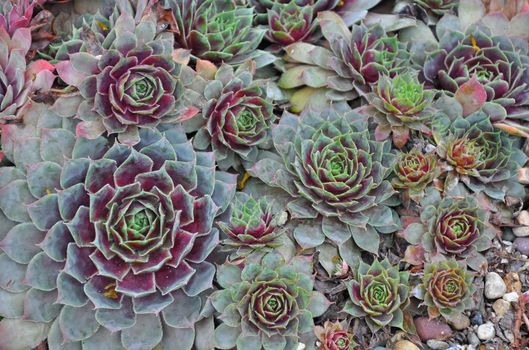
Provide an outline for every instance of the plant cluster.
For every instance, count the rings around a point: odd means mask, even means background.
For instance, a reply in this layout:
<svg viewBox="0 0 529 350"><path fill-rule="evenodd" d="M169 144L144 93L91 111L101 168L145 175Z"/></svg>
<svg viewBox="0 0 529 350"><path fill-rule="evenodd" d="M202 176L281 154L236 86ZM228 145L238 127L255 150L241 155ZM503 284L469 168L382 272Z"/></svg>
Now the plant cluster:
<svg viewBox="0 0 529 350"><path fill-rule="evenodd" d="M466 14L476 1L420 0L400 2L390 14L371 9L381 1L337 0L94 0L93 5L77 1L13 0L0 4L0 337L3 349L35 348L45 340L50 350L74 349L281 350L351 350L372 347L371 336L382 330L415 334L413 318L422 315L451 321L475 306L475 287L489 267L486 254L501 231L516 225L513 220L527 193L517 176L527 161L524 144L529 136L529 43L517 17ZM498 34L494 19L511 29Z"/></svg>

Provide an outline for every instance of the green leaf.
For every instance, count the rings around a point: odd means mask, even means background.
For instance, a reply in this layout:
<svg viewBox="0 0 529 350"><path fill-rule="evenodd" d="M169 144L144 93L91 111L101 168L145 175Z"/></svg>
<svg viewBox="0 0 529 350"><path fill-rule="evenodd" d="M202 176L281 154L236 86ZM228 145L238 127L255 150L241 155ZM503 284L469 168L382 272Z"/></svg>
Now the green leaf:
<svg viewBox="0 0 529 350"><path fill-rule="evenodd" d="M215 335L216 347L223 349L231 349L236 346L237 339L241 331L240 327L230 327L222 322L215 330Z"/></svg>
<svg viewBox="0 0 529 350"><path fill-rule="evenodd" d="M240 323L241 317L237 308L237 304L234 303L227 306L219 317L227 326L234 327L238 327Z"/></svg>
<svg viewBox="0 0 529 350"><path fill-rule="evenodd" d="M322 315L327 310L331 303L322 293L315 291L314 290L311 294L309 306L308 308L310 312L311 312L313 317L318 317Z"/></svg>
<svg viewBox="0 0 529 350"><path fill-rule="evenodd" d="M238 266L230 264L224 264L217 267L217 282L224 288L228 288L232 285L237 283L241 281L241 268Z"/></svg>
<svg viewBox="0 0 529 350"><path fill-rule="evenodd" d="M350 230L349 225L343 223L335 218L322 217L322 230L326 237L333 241L338 245L342 244L351 238L351 234Z"/></svg>
<svg viewBox="0 0 529 350"><path fill-rule="evenodd" d="M157 315L145 314L147 315L138 314L136 317L136 322L132 327L125 329L121 332L121 340L124 347L128 350L136 350L151 349L161 342L163 335L161 320Z"/></svg>
<svg viewBox="0 0 529 350"><path fill-rule="evenodd" d="M273 270L277 269L279 267L284 264L284 258L279 254L275 252L271 252L264 256L262 260L262 266Z"/></svg>
<svg viewBox="0 0 529 350"><path fill-rule="evenodd" d="M326 87L328 78L337 74L319 67L309 66L296 66L284 72L277 84L284 89L290 89L307 85L308 86L314 88L319 88Z"/></svg>
<svg viewBox="0 0 529 350"><path fill-rule="evenodd" d="M402 233L402 237L411 244L418 244L421 240L422 237L427 231L426 227L423 224L419 223L412 223L406 227L403 231Z"/></svg>
<svg viewBox="0 0 529 350"><path fill-rule="evenodd" d="M222 313L225 309L228 306L233 302L230 291L227 289L223 290L217 291L212 294L210 298L212 303L214 307L217 311Z"/></svg>
<svg viewBox="0 0 529 350"><path fill-rule="evenodd" d="M43 323L38 323L16 319L2 319L0 322L0 339L2 339L2 345L9 346L5 349L13 350L22 349L29 349L36 348L47 336L50 325Z"/></svg>
<svg viewBox="0 0 529 350"><path fill-rule="evenodd" d="M63 337L71 341L78 341L87 339L95 333L100 326L95 317L93 307L89 302L84 306L79 308L67 306L63 307L59 316L59 324Z"/></svg>
<svg viewBox="0 0 529 350"><path fill-rule="evenodd" d="M286 344L286 340L285 337L279 334L275 334L270 337L266 336L263 332L262 334L261 341L262 341L262 345L265 350L281 350L285 349Z"/></svg>
<svg viewBox="0 0 529 350"><path fill-rule="evenodd" d="M237 350L241 350L258 349L261 347L261 341L259 337L257 336L243 336L241 335L237 340L236 344L237 346Z"/></svg>
<svg viewBox="0 0 529 350"><path fill-rule="evenodd" d="M302 248L307 249L319 246L324 242L325 238L320 225L309 224L301 223L295 228L293 233L295 238L298 243Z"/></svg>
<svg viewBox="0 0 529 350"><path fill-rule="evenodd" d="M378 255L378 251L380 242L380 238L377 232L372 227L368 226L364 229L359 227L355 227L349 226L354 241L360 248L364 250L372 253Z"/></svg>

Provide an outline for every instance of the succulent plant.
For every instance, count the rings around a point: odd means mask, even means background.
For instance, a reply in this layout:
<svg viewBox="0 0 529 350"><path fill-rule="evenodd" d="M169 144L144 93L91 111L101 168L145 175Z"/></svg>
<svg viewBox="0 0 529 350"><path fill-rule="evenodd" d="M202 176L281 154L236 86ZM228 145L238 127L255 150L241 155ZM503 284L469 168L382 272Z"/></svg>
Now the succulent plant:
<svg viewBox="0 0 529 350"><path fill-rule="evenodd" d="M66 22L62 25L69 27L55 29L59 37L45 50L48 61L64 61L69 59L70 54L85 52L98 56L111 49L115 49L116 37L124 31L134 32L137 37L154 37L161 42L165 41L173 36L168 33L159 33L160 29L156 27L158 19L144 0L120 0L116 1L103 1L103 4L95 2L93 6L101 5L95 13L85 12L72 23ZM151 33L156 30L156 35Z"/></svg>
<svg viewBox="0 0 529 350"><path fill-rule="evenodd" d="M264 37L265 29L252 26L254 15L253 8L240 6L231 0L224 1L208 0L187 0L181 1L167 0L166 3L173 13L176 20L177 27L175 31L176 44L183 48L191 50L192 54L198 58L211 61L218 64L222 62L233 65L238 65L250 59L255 59L264 53L256 49Z"/></svg>
<svg viewBox="0 0 529 350"><path fill-rule="evenodd" d="M403 328L404 315L403 311L409 302L409 289L408 284L409 272L400 272L398 267L392 266L389 260L385 259L381 261L376 260L370 265L360 261L357 271L353 280L346 283L350 299L346 303L344 311L356 317L364 317L371 330L374 331L387 326Z"/></svg>
<svg viewBox="0 0 529 350"><path fill-rule="evenodd" d="M283 4L294 3L302 8L311 7L315 18L318 13L324 11L333 11L339 14L349 26L350 25L364 17L368 10L377 5L381 0L364 1L358 0L344 0L340 1L336 0L249 0L249 4L255 8L256 16L256 22L262 24L266 24L268 19L267 14L274 6Z"/></svg>
<svg viewBox="0 0 529 350"><path fill-rule="evenodd" d="M527 133L527 129L519 124L529 117L529 87L522 82L529 80L529 58L527 54L527 46L520 45L506 36L492 36L488 28L472 26L466 33L453 30L449 35L443 35L440 40L439 49L428 55L424 64L423 76L427 86L455 94L462 93L473 93L479 97L483 96L483 101L493 102L496 107L503 110L503 118L499 117L493 122L501 122L505 116L507 125L518 128ZM475 75L477 82L473 83L469 82Z"/></svg>
<svg viewBox="0 0 529 350"><path fill-rule="evenodd" d="M441 16L446 13L455 10L459 4L459 0L413 0L413 2L419 5L423 8Z"/></svg>
<svg viewBox="0 0 529 350"><path fill-rule="evenodd" d="M490 213L481 207L477 199L473 196L441 198L439 192L435 190L431 190L421 203L420 221L412 223L403 230L403 235L410 243L419 245L427 253L426 260L431 261L441 256L450 257L461 260L475 270L481 270L487 263L486 259L480 253L492 247L492 240L495 236L495 231L489 222Z"/></svg>
<svg viewBox="0 0 529 350"><path fill-rule="evenodd" d="M24 110L28 107L30 95L37 90L46 91L50 89L55 78L53 73L54 67L45 61L41 60L34 61L27 66L25 57L31 45L31 35L29 29L22 28L17 30L13 38L5 38L0 37L0 124L21 119Z"/></svg>
<svg viewBox="0 0 529 350"><path fill-rule="evenodd" d="M264 24L268 21L269 17L269 11L278 6L290 4L293 4L305 10L310 8L310 10L313 14L314 18L319 11L328 11L332 10L337 7L341 2L337 0L250 0L249 2L255 9L256 15L256 19L258 23Z"/></svg>
<svg viewBox="0 0 529 350"><path fill-rule="evenodd" d="M389 151L390 144L371 140L366 124L359 115L351 111L342 113L332 109L321 111L315 111L307 109L299 117L285 112L273 132L274 145L281 158L274 155L264 155L248 172L271 186L280 187L294 197L287 207L294 218L313 219L321 215L323 233L338 244L343 243L352 236L354 240L361 248L373 251L378 248L379 237L373 226L382 232L394 232L398 227L398 218L385 203L394 193L390 183L386 179L392 170L394 157Z"/></svg>
<svg viewBox="0 0 529 350"><path fill-rule="evenodd" d="M356 98L358 93L363 94L371 91L371 85L377 83L380 75L385 74L391 77L403 69L403 63L407 58L407 54L402 45L395 36L389 36L379 24L369 27L363 25L353 25L351 32L341 17L332 12L321 12L318 17L320 26L326 42L330 49L305 43L295 43L285 48L287 65L285 70L278 83L284 90L306 86L317 89L330 89L327 95L330 100L350 100Z"/></svg>
<svg viewBox="0 0 529 350"><path fill-rule="evenodd" d="M396 176L392 180L393 188L405 190L405 196L417 202L423 197L425 188L440 174L437 165L437 158L435 154L431 153L423 153L417 147L408 152L401 152L395 165L394 171Z"/></svg>
<svg viewBox="0 0 529 350"><path fill-rule="evenodd" d="M347 331L347 324L342 323L337 321L335 322L326 321L322 326L315 326L314 331L318 339L319 345L318 350L353 350L357 345L353 339L353 335Z"/></svg>
<svg viewBox="0 0 529 350"><path fill-rule="evenodd" d="M307 257L297 257L287 265L278 253L270 253L263 258L262 264L246 264L243 269L236 265L225 264L218 268L217 280L223 289L212 293L211 301L215 309L222 314L218 317L224 322L215 329L216 347L222 349L279 349L296 349L299 343L303 342L309 349L313 348L314 341L313 328L313 318L321 315L328 308L329 303L323 294L313 290L312 261Z"/></svg>
<svg viewBox="0 0 529 350"><path fill-rule="evenodd" d="M26 68L25 51L22 49L10 50L7 44L0 40L0 103L0 123L4 123L7 121L16 120L21 118L21 112L24 106L27 106L30 89L30 81L26 74Z"/></svg>
<svg viewBox="0 0 529 350"><path fill-rule="evenodd" d="M0 315L9 318L25 318L40 332L22 332L21 336L45 334L51 350L73 347L96 347L134 349L151 349L160 344L174 344L174 339L178 339L179 349L191 349L195 338L194 323L208 316L204 292L211 288L216 267L206 260L219 241L219 231L212 226L216 216L226 209L235 192L235 176L215 170L213 154L194 151L182 128L175 126L162 130L140 129L141 142L134 147L112 142L102 137L92 140L74 136L75 123L54 113L46 105L34 104L25 116L25 126L15 124L4 126L2 141L5 154L17 167L0 167L0 225L2 272L0 290L8 302L0 306Z"/></svg>
<svg viewBox="0 0 529 350"><path fill-rule="evenodd" d="M25 28L29 28L30 26L34 8L41 0L18 0L14 1L5 1L0 6L0 37L9 36L13 36L18 29Z"/></svg>
<svg viewBox="0 0 529 350"><path fill-rule="evenodd" d="M313 15L313 7L309 6L299 6L293 1L287 4L275 4L268 12L268 30L264 36L271 42L282 46L286 46L293 43L302 41L305 42L312 42L318 39L317 27L317 23Z"/></svg>
<svg viewBox="0 0 529 350"><path fill-rule="evenodd" d="M232 66L224 64L217 71L214 78L205 85L204 94L206 102L202 110L202 119L205 125L201 126L196 119L191 121L198 130L194 140L195 146L199 149L213 148L218 166L222 169L227 169L231 167L240 168L241 161L255 161L260 149L268 149L271 145L271 125L275 119L271 102L267 98L262 83L252 80L252 63L241 65L235 72Z"/></svg>
<svg viewBox="0 0 529 350"><path fill-rule="evenodd" d="M375 135L378 140L385 140L392 134L393 142L397 148L401 148L407 143L410 137L410 130L415 130L427 135L431 135L429 124L434 112L430 107L435 93L431 90L425 90L422 84L418 80L415 73L409 72L404 72L391 78L385 75L381 76L373 93L368 94L366 97L370 104L369 114L372 114L377 125Z"/></svg>
<svg viewBox="0 0 529 350"><path fill-rule="evenodd" d="M280 213L273 213L272 203L269 203L266 197L262 197L256 200L252 196L242 192L238 192L231 207L229 222L218 222L219 228L228 236L222 243L229 248L237 250L233 257L245 257L249 260L248 256L257 253L262 254L282 245L281 236L284 234L278 224Z"/></svg>
<svg viewBox="0 0 529 350"><path fill-rule="evenodd" d="M118 29L122 25L117 22L119 15L119 11L114 11L109 16L105 16L100 13L92 14L86 14L83 18L83 23L79 25L73 25L71 34L67 35L59 42L53 42L48 49L48 59L61 61L68 60L70 54L88 51L93 54L100 54L104 51L110 49L116 37L116 25ZM90 38L90 40L85 39Z"/></svg>
<svg viewBox="0 0 529 350"><path fill-rule="evenodd" d="M467 309L471 308L471 297L473 293L473 276L467 272L465 266L453 260L445 260L439 262L427 264L424 268L424 273L420 287L423 293L423 304L427 306L429 316L433 318L441 315L447 319L453 318Z"/></svg>
<svg viewBox="0 0 529 350"><path fill-rule="evenodd" d="M482 192L493 199L502 200L508 195L514 198L520 198L524 196L524 191L515 178L518 169L526 162L527 158L518 147L513 147L514 140L502 131L494 128L489 117L486 113L479 111L464 118L457 116L446 129L433 134L437 144L437 153L446 163L445 169L447 173L445 181L445 191L451 191L457 188L458 181L463 183L473 192L478 193Z"/></svg>
<svg viewBox="0 0 529 350"><path fill-rule="evenodd" d="M70 61L62 61L56 65L60 76L66 83L79 89L80 95L77 116L82 122L77 129L77 135L95 139L106 132L111 135L116 133L120 142L133 145L139 142L139 128L155 127L159 124L185 120L193 116L198 112L197 108L184 106L184 87L179 75L183 67L174 61L171 55L172 48L159 41L153 41L155 34L154 22L150 27L151 31L142 31L140 36L134 32L135 26L129 14L123 14L120 21L122 25L119 29L115 42L115 49L108 50L99 56L81 52L70 55ZM59 100L55 107L61 110L64 100ZM149 28L146 22L145 25L137 28Z"/></svg>

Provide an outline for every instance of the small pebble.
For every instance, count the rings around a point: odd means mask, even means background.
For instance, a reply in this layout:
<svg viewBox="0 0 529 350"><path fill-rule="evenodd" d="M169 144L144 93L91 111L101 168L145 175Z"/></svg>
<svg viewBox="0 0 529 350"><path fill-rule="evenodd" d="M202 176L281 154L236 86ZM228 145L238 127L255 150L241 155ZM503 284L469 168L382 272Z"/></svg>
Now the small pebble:
<svg viewBox="0 0 529 350"><path fill-rule="evenodd" d="M471 324L475 326L475 325L479 326L479 325L483 324L483 318L480 312L475 311L477 312L472 313L471 318Z"/></svg>
<svg viewBox="0 0 529 350"><path fill-rule="evenodd" d="M512 242L516 237L513 233L511 229L507 228L503 231L502 235L502 239L507 241L511 241Z"/></svg>
<svg viewBox="0 0 529 350"><path fill-rule="evenodd" d="M470 332L467 337L468 343L474 346L478 346L480 343L480 341L478 337L474 332Z"/></svg>
<svg viewBox="0 0 529 350"><path fill-rule="evenodd" d="M510 302L506 301L503 299L498 299L493 303L492 307L497 315L501 317L505 315L510 309L510 306L511 308Z"/></svg>
<svg viewBox="0 0 529 350"><path fill-rule="evenodd" d="M414 321L416 328L417 333L423 342L431 339L442 340L449 338L452 334L451 328L445 323L439 320L432 319L431 321L428 317L417 317Z"/></svg>
<svg viewBox="0 0 529 350"><path fill-rule="evenodd" d="M448 320L448 324L454 328L456 330L463 330L469 327L470 325L470 319L465 315L461 313L461 314Z"/></svg>
<svg viewBox="0 0 529 350"><path fill-rule="evenodd" d="M507 293L503 296L503 300L504 300L510 303L514 303L518 302L519 298L519 296L517 292L509 292L511 293Z"/></svg>
<svg viewBox="0 0 529 350"><path fill-rule="evenodd" d="M529 237L519 237L514 240L514 246L516 250L525 255L529 254Z"/></svg>
<svg viewBox="0 0 529 350"><path fill-rule="evenodd" d="M522 287L522 285L519 276L516 272L510 272L505 276L504 280L507 286L507 292L514 292L521 293Z"/></svg>
<svg viewBox="0 0 529 350"><path fill-rule="evenodd" d="M491 322L487 322L487 323L480 325L477 329L477 334L478 338L484 341L492 340L495 336L495 330L494 326Z"/></svg>
<svg viewBox="0 0 529 350"><path fill-rule="evenodd" d="M498 273L494 272L490 272L486 274L485 287L485 294L486 298L491 299L497 299L502 297L506 292L506 287L505 283L502 278Z"/></svg>
<svg viewBox="0 0 529 350"><path fill-rule="evenodd" d="M529 226L529 212L526 210L522 210L524 211L520 211L516 218L517 221L519 225Z"/></svg>
<svg viewBox="0 0 529 350"><path fill-rule="evenodd" d="M512 230L515 236L520 237L525 237L529 236L529 226L522 226L518 227L514 227Z"/></svg>
<svg viewBox="0 0 529 350"><path fill-rule="evenodd" d="M441 341L432 339L427 341L427 345L433 350L445 350L449 348L449 344L443 341Z"/></svg>
<svg viewBox="0 0 529 350"><path fill-rule="evenodd" d="M518 181L522 184L529 184L529 168L522 168L518 169Z"/></svg>
<svg viewBox="0 0 529 350"><path fill-rule="evenodd" d="M506 337L510 343L513 343L515 340L514 334L512 332L508 330L504 330L505 339Z"/></svg>
<svg viewBox="0 0 529 350"><path fill-rule="evenodd" d="M395 345L395 349L393 350L420 350L418 346L407 340L399 340Z"/></svg>

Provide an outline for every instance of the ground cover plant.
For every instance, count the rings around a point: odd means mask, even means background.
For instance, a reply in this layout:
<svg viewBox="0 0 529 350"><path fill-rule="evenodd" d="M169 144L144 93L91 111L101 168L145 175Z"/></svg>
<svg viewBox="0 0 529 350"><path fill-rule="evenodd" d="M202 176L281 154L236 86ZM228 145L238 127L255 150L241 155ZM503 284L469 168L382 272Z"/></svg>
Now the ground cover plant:
<svg viewBox="0 0 529 350"><path fill-rule="evenodd" d="M0 0L0 350L216 350L418 350L520 350L529 348L529 208L529 1L519 0Z"/></svg>

